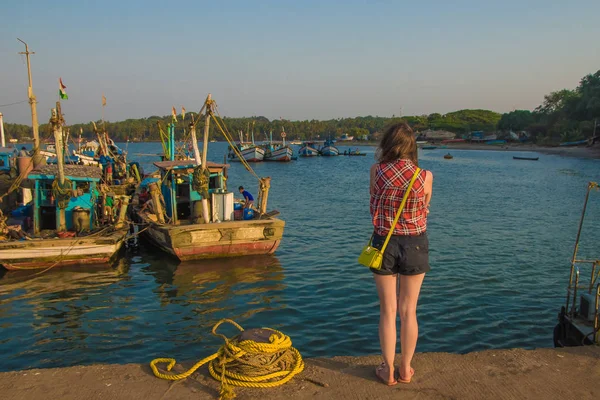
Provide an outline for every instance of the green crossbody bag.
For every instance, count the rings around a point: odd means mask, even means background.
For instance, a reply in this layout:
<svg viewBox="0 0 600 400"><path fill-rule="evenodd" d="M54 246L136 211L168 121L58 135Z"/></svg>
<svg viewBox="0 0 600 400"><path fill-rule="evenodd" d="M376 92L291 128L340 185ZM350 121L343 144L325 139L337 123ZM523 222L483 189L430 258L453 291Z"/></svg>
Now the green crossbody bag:
<svg viewBox="0 0 600 400"><path fill-rule="evenodd" d="M372 235L368 245L363 248L361 253L358 258L359 263L367 267L379 270L381 267L383 259L383 254L387 246L396 225L404 208L413 185L421 169L417 168L404 195L400 206L397 212L391 228L381 249L380 250L372 246L372 242L374 235Z"/></svg>

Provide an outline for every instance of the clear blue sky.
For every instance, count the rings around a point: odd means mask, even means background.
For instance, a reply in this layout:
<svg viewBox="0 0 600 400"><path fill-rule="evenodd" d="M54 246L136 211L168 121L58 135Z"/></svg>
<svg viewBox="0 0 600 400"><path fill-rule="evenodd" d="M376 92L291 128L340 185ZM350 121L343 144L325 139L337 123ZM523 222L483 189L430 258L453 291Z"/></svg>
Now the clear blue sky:
<svg viewBox="0 0 600 400"><path fill-rule="evenodd" d="M59 2L23 0L6 2L1 8L0 41L0 105L27 99L27 77L24 57L17 54L24 47L16 38L24 39L36 54L32 56L32 69L40 122L46 122L58 92L58 77L63 77L70 99L62 104L68 124L100 119L102 93L108 100L104 116L110 121L169 114L172 106L198 111L208 91L212 93L224 115L295 119L322 119L369 115L385 116L442 113L465 108L482 108L502 112L535 108L550 91L576 87L581 77L600 69L600 0L589 0L419 1L211 1L65 0ZM7 122L31 123L27 103L0 108Z"/></svg>

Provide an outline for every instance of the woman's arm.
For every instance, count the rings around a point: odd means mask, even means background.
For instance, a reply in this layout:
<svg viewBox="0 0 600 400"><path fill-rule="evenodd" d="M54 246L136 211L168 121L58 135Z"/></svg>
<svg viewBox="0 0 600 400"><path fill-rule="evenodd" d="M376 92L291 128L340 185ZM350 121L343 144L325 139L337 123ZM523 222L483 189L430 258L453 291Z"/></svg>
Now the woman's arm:
<svg viewBox="0 0 600 400"><path fill-rule="evenodd" d="M377 164L373 164L371 168L370 169L370 193L371 195L374 194L374 185L376 177L376 174Z"/></svg>
<svg viewBox="0 0 600 400"><path fill-rule="evenodd" d="M433 175L431 171L425 171L426 174L424 187L425 197L425 204L427 208L427 214L429 211L429 206L431 199L432 193Z"/></svg>

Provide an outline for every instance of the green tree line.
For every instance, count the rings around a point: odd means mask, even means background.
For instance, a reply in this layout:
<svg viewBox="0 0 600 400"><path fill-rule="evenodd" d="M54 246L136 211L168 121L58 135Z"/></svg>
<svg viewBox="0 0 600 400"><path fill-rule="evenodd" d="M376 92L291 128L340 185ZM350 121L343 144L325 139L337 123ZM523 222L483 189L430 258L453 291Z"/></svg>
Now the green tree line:
<svg viewBox="0 0 600 400"><path fill-rule="evenodd" d="M567 89L552 92L544 97L543 103L533 111L523 110L516 110L502 115L497 128L502 131L527 131L534 142L542 144L553 144L564 142L576 141L590 138L596 131L596 135L600 135L600 70L595 73L584 76L577 87L573 90Z"/></svg>
<svg viewBox="0 0 600 400"><path fill-rule="evenodd" d="M270 120L264 116L244 117L240 118L224 117L225 126L236 140L239 136L239 132L246 134L253 132L256 140L264 140L271 131L275 140L280 139L281 132L285 130L288 140L296 139L301 140L335 138L345 133L356 138L366 137L372 139L373 135L384 130L387 125L402 120L407 121L417 132L429 129L450 131L466 138L471 131L497 132L527 131L534 142L547 144L584 139L592 136L596 119L600 120L600 71L582 78L578 87L572 90L566 89L553 92L545 96L542 104L533 111L517 110L503 114L487 110L475 109L462 110L443 114L436 113L418 116L388 117L370 116L324 120ZM115 141L151 141L160 139L159 122L165 131L172 119L171 115L167 115L105 123L106 130ZM31 127L26 125L6 123L5 130L7 137L21 139L32 136ZM78 136L81 131L84 138L89 140L95 138L92 123L76 124L70 126L71 138ZM197 117L196 113L187 113L185 122L179 116L175 127L178 134L183 132L192 116ZM41 124L39 135L43 138L52 138L48 124ZM211 139L224 140L222 133L211 124ZM201 122L198 127L199 134L204 126ZM98 126L102 126L102 121L95 121Z"/></svg>

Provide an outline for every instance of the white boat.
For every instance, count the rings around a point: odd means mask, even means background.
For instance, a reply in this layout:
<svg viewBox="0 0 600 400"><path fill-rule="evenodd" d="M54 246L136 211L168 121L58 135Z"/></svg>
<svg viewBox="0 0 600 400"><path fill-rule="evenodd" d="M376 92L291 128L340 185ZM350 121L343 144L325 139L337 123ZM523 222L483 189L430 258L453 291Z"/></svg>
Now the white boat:
<svg viewBox="0 0 600 400"><path fill-rule="evenodd" d="M238 150L241 154L244 159L249 162L259 162L263 161L265 153L264 149L256 145L250 144L252 145L246 146L242 145L238 145ZM238 155L229 147L228 159L231 161L240 161Z"/></svg>
<svg viewBox="0 0 600 400"><path fill-rule="evenodd" d="M281 135L282 139L282 143L277 143L273 142L272 131L266 141L262 146L265 150L264 161L268 161L287 162L293 160L293 151L291 147L287 145L285 139L287 135L283 129Z"/></svg>
<svg viewBox="0 0 600 400"><path fill-rule="evenodd" d="M267 148L265 152L264 161L275 161L284 162L291 161L293 156L293 150L288 146L279 146L281 147Z"/></svg>
<svg viewBox="0 0 600 400"><path fill-rule="evenodd" d="M349 134L344 134L338 139L341 141L350 141L354 140L354 137L352 136L347 135Z"/></svg>

